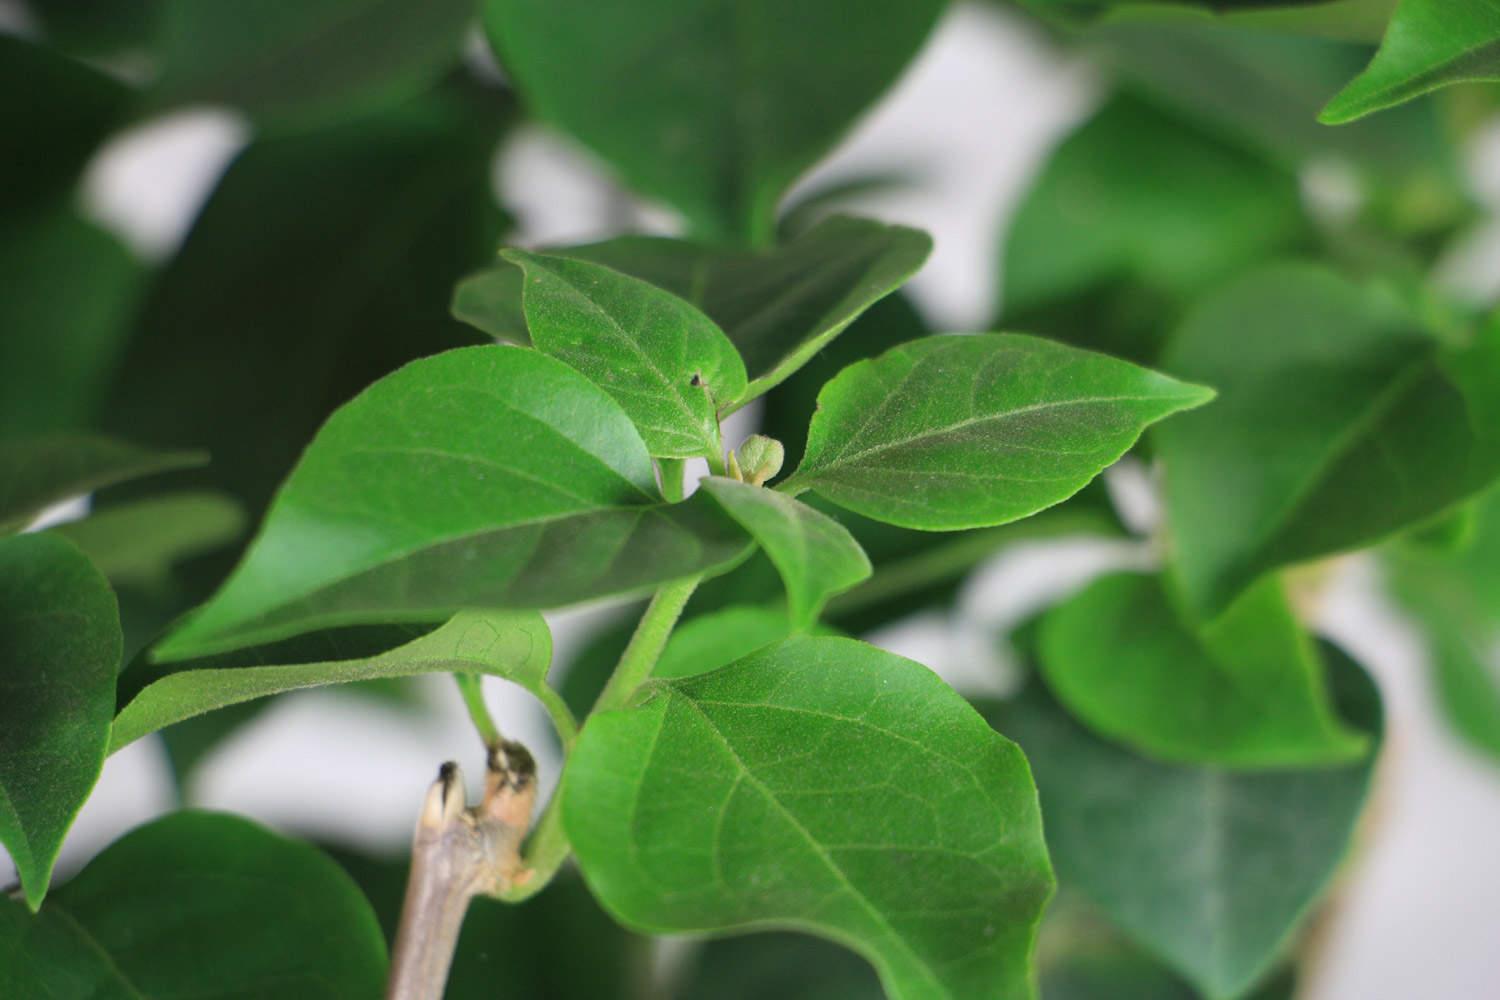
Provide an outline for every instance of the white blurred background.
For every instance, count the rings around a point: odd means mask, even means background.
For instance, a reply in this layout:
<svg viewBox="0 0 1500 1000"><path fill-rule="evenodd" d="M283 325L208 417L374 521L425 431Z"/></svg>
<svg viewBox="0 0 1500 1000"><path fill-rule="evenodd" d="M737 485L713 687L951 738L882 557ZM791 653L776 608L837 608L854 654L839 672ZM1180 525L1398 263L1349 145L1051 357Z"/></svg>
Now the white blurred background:
<svg viewBox="0 0 1500 1000"><path fill-rule="evenodd" d="M1321 626L1376 674L1386 698L1391 730L1367 826L1304 976L1302 996L1317 1000L1480 1000L1500 994L1500 768L1460 746L1434 712L1421 646L1398 612L1381 601L1372 563L1356 558L1344 561L1321 607ZM851 210L925 228L935 236L936 252L909 289L936 329L975 330L993 315L1000 227L1048 152L1100 100L1103 82L1054 50L1029 25L992 7L956 6L900 83L841 147L804 182L808 186L890 170L914 176L917 183L854 200ZM427 678L432 711L425 716L315 691L286 697L224 744L198 769L188 797L191 804L240 812L287 831L392 852L406 844L421 795L440 761L456 757L475 776L483 769L478 746L450 682ZM149 260L169 255L249 130L230 113L204 109L182 113L115 138L88 170L84 196L88 212ZM1008 553L976 575L951 613L922 615L870 638L936 668L962 689L994 691L1007 675L994 638L997 630L1103 569L1146 557L1118 543L1047 543ZM624 195L587 156L556 134L529 125L511 139L496 160L496 192L522 223L517 243L574 242L613 234ZM119 834L176 804L163 749L151 738L111 758L63 853L64 878ZM488 695L503 728L535 746L546 745L545 722L526 694L491 680ZM552 616L562 662L612 611L603 607ZM1453 279L1495 285L1494 257L1476 250L1446 266ZM1495 141L1474 155L1480 194L1500 198ZM1142 475L1126 468L1111 483L1148 520L1152 514ZM627 201L628 215L641 227L670 230L669 214ZM557 760L542 760L545 781L555 781Z"/></svg>

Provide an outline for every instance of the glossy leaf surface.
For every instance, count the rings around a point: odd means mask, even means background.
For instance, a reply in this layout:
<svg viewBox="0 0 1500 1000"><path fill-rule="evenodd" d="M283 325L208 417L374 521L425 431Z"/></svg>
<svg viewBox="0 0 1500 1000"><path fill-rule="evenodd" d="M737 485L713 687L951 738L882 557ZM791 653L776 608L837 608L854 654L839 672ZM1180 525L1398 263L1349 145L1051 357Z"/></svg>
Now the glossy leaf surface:
<svg viewBox="0 0 1500 1000"><path fill-rule="evenodd" d="M537 349L570 364L610 394L632 419L652 456L675 458L700 457L723 458L717 413L720 406L740 397L746 386L745 366L725 334L696 307L649 283L587 261L508 250L503 255L525 272L524 310L531 341Z"/></svg>
<svg viewBox="0 0 1500 1000"><path fill-rule="evenodd" d="M1455 83L1500 80L1500 6L1491 0L1402 0L1387 28L1384 40L1369 66L1330 101L1319 117L1326 124L1341 124Z"/></svg>
<svg viewBox="0 0 1500 1000"><path fill-rule="evenodd" d="M931 238L921 231L847 216L834 216L779 246L756 252L664 238L629 236L590 245L555 249L549 253L592 261L647 281L696 305L723 329L743 357L751 383L735 404L759 396L788 378L837 337L870 306L892 292L921 266L931 249ZM513 268L497 266L466 279L455 292L454 314L500 340L525 341L524 329L520 325L520 283Z"/></svg>
<svg viewBox="0 0 1500 1000"><path fill-rule="evenodd" d="M1328 884L1346 852L1369 787L1374 758L1339 768L1253 773L1152 762L1090 735L1034 684L1020 700L986 713L1024 748L1034 767L1046 821L1048 845L1062 885L1085 893L1120 928L1211 997L1240 996L1270 969L1289 937ZM1363 671L1332 647L1324 647L1333 665L1340 707L1350 721L1378 738L1381 723L1378 695Z"/></svg>
<svg viewBox="0 0 1500 1000"><path fill-rule="evenodd" d="M162 5L160 40L161 71L149 97L156 107L190 103L226 104L246 113L262 127L303 128L356 115L414 94L459 62L464 35L474 15L477 0L436 0L416 6L384 0L306 0L289 6L272 0L173 0Z"/></svg>
<svg viewBox="0 0 1500 1000"><path fill-rule="evenodd" d="M541 616L534 612L463 612L433 632L388 651L359 659L274 665L221 665L222 657L182 665L142 688L116 717L110 741L111 753L152 732L197 715L286 691L335 684L440 672L460 672L486 674L507 679L548 700L551 696L544 690L551 657L551 636Z"/></svg>
<svg viewBox="0 0 1500 1000"><path fill-rule="evenodd" d="M849 531L831 517L783 493L719 477L710 477L701 484L761 546L779 571L785 585L790 616L795 627L803 628L815 621L828 598L861 582L872 574L869 560Z"/></svg>
<svg viewBox="0 0 1500 1000"><path fill-rule="evenodd" d="M922 666L851 640L801 637L770 647L715 672L681 680L649 682L630 708L597 715L586 725L564 778L564 819L585 876L606 907L630 925L656 932L730 930L780 924L835 938L874 963L891 998L1029 997L1028 960L1040 911L1052 889L1027 763L1013 745L991 732L961 698Z"/></svg>
<svg viewBox="0 0 1500 1000"><path fill-rule="evenodd" d="M1200 627L1177 610L1160 577L1129 573L1103 577L1045 615L1040 632L1040 659L1049 688L1070 711L1097 733L1120 742L1149 757L1171 761L1238 767L1314 766L1360 758L1368 748L1365 738L1339 722L1330 702L1322 663L1314 642L1294 617L1279 579L1269 578L1249 591L1214 622Z"/></svg>
<svg viewBox="0 0 1500 1000"><path fill-rule="evenodd" d="M1203 300L1174 335L1163 361L1167 371L1217 387L1221 395L1212 407L1164 425L1155 438L1166 467L1165 494L1175 548L1175 562L1189 606L1203 618L1218 614L1257 577L1271 569L1366 545L1427 520L1479 491L1500 473L1500 326L1480 330L1467 347L1445 348L1398 302L1313 265L1289 264L1260 269Z"/></svg>
<svg viewBox="0 0 1500 1000"><path fill-rule="evenodd" d="M147 449L122 441L98 436L59 433L0 441L0 531L19 529L48 506L119 482L204 463L207 456L194 452L173 452Z"/></svg>
<svg viewBox="0 0 1500 1000"><path fill-rule="evenodd" d="M647 450L625 412L604 392L565 364L529 349L489 346L457 350L413 363L372 386L329 419L283 487L247 557L218 594L157 649L166 658L202 655L331 625L442 618L463 607L547 608L645 587L728 563L742 555L748 539L718 508L705 500L669 506L653 502L654 476Z"/></svg>
<svg viewBox="0 0 1500 1000"><path fill-rule="evenodd" d="M34 917L9 900L0 899L0 986L7 997L48 997L57 1000L171 1000L188 997L216 1000L277 996L313 1000L344 1000L379 997L385 977L386 951L375 915L351 879L331 859L307 845L284 838L246 820L220 814L181 811L134 830L102 852Z"/></svg>
<svg viewBox="0 0 1500 1000"><path fill-rule="evenodd" d="M803 461L786 487L812 489L841 506L892 525L928 530L950 530L997 525L1025 517L1068 498L1121 456L1150 423L1209 401L1213 392L1121 361L1036 338L1012 334L926 337L846 368L822 390Z"/></svg>
<svg viewBox="0 0 1500 1000"><path fill-rule="evenodd" d="M918 49L943 6L941 0L827 0L818 4L764 0L751 10L710 0L662 0L644 5L626 0L485 0L483 23L503 65L536 115L574 136L612 165L634 189L677 206L704 237L765 243L771 235L776 204L787 186L830 147L851 122L889 86Z"/></svg>
<svg viewBox="0 0 1500 1000"><path fill-rule="evenodd" d="M122 643L116 599L103 577L73 545L48 534L28 534L0 540L0 838L14 860L27 902L33 909L41 904L53 866L64 837L99 776L110 727Z"/></svg>

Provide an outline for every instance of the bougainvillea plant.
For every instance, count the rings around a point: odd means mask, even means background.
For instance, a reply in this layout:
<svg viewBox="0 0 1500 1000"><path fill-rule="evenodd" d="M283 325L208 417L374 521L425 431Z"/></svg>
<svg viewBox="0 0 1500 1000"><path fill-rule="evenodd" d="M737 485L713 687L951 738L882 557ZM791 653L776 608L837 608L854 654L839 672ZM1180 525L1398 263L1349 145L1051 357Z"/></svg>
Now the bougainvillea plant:
<svg viewBox="0 0 1500 1000"><path fill-rule="evenodd" d="M1316 596L1332 559L1370 549L1393 596L1423 629L1439 700L1475 751L1500 757L1500 493L1500 332L1489 299L1433 277L1483 211L1458 159L1467 138L1500 108L1481 81L1500 78L1500 10L1484 0L1136 3L1130 0L1026 0L1006 16L1102 67L1100 104L1050 152L999 238L1001 304L986 332L933 332L901 289L932 250L924 231L837 211L863 184L787 192L897 79L945 11L942 0L434 0L164 0L120 5L31 1L0 42L0 638L0 838L18 877L0 906L0 997L352 997L879 997L912 1000L1292 997L1306 929L1350 853L1382 746L1382 703L1363 667L1315 631ZM243 818L185 808L137 828L52 887L59 850L110 755L144 738L163 739L178 778L277 694L321 685L401 699L419 674L450 674L473 722L484 790L472 804L455 763L410 795L417 832L404 859L289 839ZM1067 594L993 639L1026 668L1011 697L978 696L858 636L952 600L967 576L1018 542L1079 535L1131 540L1145 557ZM250 135L167 260L146 263L92 216L78 194L82 171L112 134L202 104L232 108ZM525 247L490 189L494 150L526 121L570 137L627 190L675 212L681 238L627 232L589 245ZM541 787L534 752L495 725L481 683L487 676L546 712L564 765L556 789ZM602 601L626 617L555 663L551 612ZM1104 473L1122 460L1154 495L1159 518L1123 517ZM677 964L652 961L654 935L691 939ZM83 495L87 516L58 521L55 505Z"/></svg>

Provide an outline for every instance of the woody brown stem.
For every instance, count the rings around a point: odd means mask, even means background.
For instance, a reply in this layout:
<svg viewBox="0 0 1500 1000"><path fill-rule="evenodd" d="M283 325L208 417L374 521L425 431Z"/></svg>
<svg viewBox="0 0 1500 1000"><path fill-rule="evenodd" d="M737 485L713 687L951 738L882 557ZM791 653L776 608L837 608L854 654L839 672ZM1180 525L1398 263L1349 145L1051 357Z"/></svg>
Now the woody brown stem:
<svg viewBox="0 0 1500 1000"><path fill-rule="evenodd" d="M490 750L483 799L476 807L466 807L462 776L456 763L446 762L428 791L413 839L411 868L386 991L387 1000L438 1000L442 995L470 898L478 894L499 895L525 882L531 873L523 867L519 849L529 827L536 794L535 765L530 753L518 743L502 742Z"/></svg>

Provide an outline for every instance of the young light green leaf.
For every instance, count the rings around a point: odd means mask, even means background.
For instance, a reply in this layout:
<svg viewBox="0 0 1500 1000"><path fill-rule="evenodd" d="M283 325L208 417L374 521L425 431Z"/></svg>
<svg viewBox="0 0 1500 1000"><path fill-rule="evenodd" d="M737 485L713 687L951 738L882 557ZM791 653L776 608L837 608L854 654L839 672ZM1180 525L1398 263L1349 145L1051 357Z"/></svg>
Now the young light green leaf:
<svg viewBox="0 0 1500 1000"><path fill-rule="evenodd" d="M743 357L751 382L730 410L769 391L804 365L873 304L892 292L921 267L931 249L931 238L921 231L845 216L833 216L778 247L755 251L664 238L628 236L596 244L549 250L550 254L591 261L649 282L696 305L723 330ZM455 291L454 315L500 340L525 341L520 302L521 286L514 268L499 266L469 277Z"/></svg>
<svg viewBox="0 0 1500 1000"><path fill-rule="evenodd" d="M475 0L437 0L417 6L373 0L307 0L289 5L261 0L168 0L161 8L160 74L148 96L156 109L186 103L227 104L248 114L262 128L302 129L354 117L414 95L460 61L464 37L475 11Z"/></svg>
<svg viewBox="0 0 1500 1000"><path fill-rule="evenodd" d="M1491 0L1403 0L1392 16L1380 47L1367 68L1332 99L1319 115L1319 120L1328 125L1343 124L1455 83L1500 80L1500 5Z"/></svg>
<svg viewBox="0 0 1500 1000"><path fill-rule="evenodd" d="M1041 623L1039 654L1044 677L1055 696L1093 731L1158 760L1248 768L1307 766L1345 762L1362 756L1368 748L1366 737L1342 724L1332 709L1317 647L1293 616L1280 579L1269 577L1235 602L1221 617L1203 627L1190 622L1174 605L1160 577L1129 573L1103 577L1048 613Z"/></svg>
<svg viewBox="0 0 1500 1000"><path fill-rule="evenodd" d="M241 536L246 520L240 506L225 494L209 491L184 491L123 503L90 513L90 517L60 525L50 530L71 540L112 583L156 587L167 579L171 566L180 559L220 547Z"/></svg>
<svg viewBox="0 0 1500 1000"><path fill-rule="evenodd" d="M49 505L113 484L166 471L203 464L207 459L202 453L151 450L109 438L77 434L57 433L0 442L0 531L19 529Z"/></svg>
<svg viewBox="0 0 1500 1000"><path fill-rule="evenodd" d="M789 613L795 628L806 628L814 622L829 597L855 586L872 574L870 561L852 535L834 519L793 498L765 488L718 477L708 477L701 484L762 547L782 577L786 590Z"/></svg>
<svg viewBox="0 0 1500 1000"><path fill-rule="evenodd" d="M104 577L70 543L48 534L28 534L0 540L0 837L13 859L27 902L34 911L41 903L63 838L100 775L109 734L122 641L116 600Z"/></svg>
<svg viewBox="0 0 1500 1000"><path fill-rule="evenodd" d="M1270 968L1343 859L1368 792L1375 756L1344 767L1258 773L1153 762L1091 736L1034 684L1018 701L985 711L1000 729L1018 740L1032 762L1046 819L1047 841L1062 884L1091 898L1117 926L1192 982L1206 997L1242 997ZM1360 668L1332 647L1325 647L1342 714L1378 739L1381 724L1378 693Z"/></svg>
<svg viewBox="0 0 1500 1000"><path fill-rule="evenodd" d="M1397 302L1312 264L1281 264L1250 273L1203 300L1173 336L1163 366L1181 377L1213 384L1222 394L1211 410L1166 423L1155 435L1165 466L1165 495L1175 548L1174 561L1189 608L1205 620L1221 612L1258 577L1276 568L1362 546L1429 519L1480 490L1500 473L1500 326L1485 328L1468 347L1446 348Z"/></svg>
<svg viewBox="0 0 1500 1000"><path fill-rule="evenodd" d="M607 394L567 365L529 349L487 346L455 350L413 363L376 383L330 417L287 480L244 560L220 591L156 648L162 659L178 659L251 645L310 630L345 624L442 619L464 607L554 608L610 594L641 591L667 580L728 566L749 548L745 534L708 499L669 506L654 501L654 473L645 447L625 412Z"/></svg>
<svg viewBox="0 0 1500 1000"><path fill-rule="evenodd" d="M693 305L646 282L587 261L508 250L501 255L524 270L524 312L532 343L541 351L567 362L610 394L633 420L652 456L673 458L704 457L722 459L718 407L742 396L746 383L745 365L724 333Z"/></svg>
<svg viewBox="0 0 1500 1000"><path fill-rule="evenodd" d="M812 489L842 507L891 524L925 530L952 530L997 525L1022 518L1068 498L1124 453L1150 423L1211 400L1213 392L1122 361L1037 338L1013 334L926 337L848 367L822 389L801 464L784 489Z"/></svg>
<svg viewBox="0 0 1500 1000"><path fill-rule="evenodd" d="M309 663L240 665L233 654L210 658L174 669L143 687L116 716L108 747L111 754L142 737L180 721L222 708L290 690L393 677L445 672L488 674L510 680L536 695L550 711L560 704L545 683L551 656L551 637L545 622L537 612L493 612L463 611L440 628L394 649L363 658Z"/></svg>
<svg viewBox="0 0 1500 1000"><path fill-rule="evenodd" d="M1500 492L1492 491L1472 510L1473 531L1467 545L1453 552L1409 543L1394 545L1385 554L1386 581L1403 606L1417 619L1425 634L1434 691L1454 730L1474 747L1500 760L1500 683L1494 668L1500 661Z"/></svg>
<svg viewBox="0 0 1500 1000"><path fill-rule="evenodd" d="M924 667L852 640L804 637L787 640L707 675L646 684L632 707L593 717L569 760L562 791L564 820L588 883L606 906L627 924L657 932L730 931L775 925L796 927L843 942L871 960L891 998L1030 997L1029 958L1038 919L1053 886L1026 761L1014 746L991 731L963 700Z"/></svg>
<svg viewBox="0 0 1500 1000"><path fill-rule="evenodd" d="M106 849L32 917L16 904L0 897L0 982L9 998L159 1000L188 997L206 1000L276 996L323 1000L379 997L387 965L384 940L372 910L351 879L332 860L310 846L284 838L246 820L221 814L181 811L136 829Z"/></svg>
<svg viewBox="0 0 1500 1000"><path fill-rule="evenodd" d="M825 0L814 5L787 0L760 0L752 14L708 0L671 0L646 6L622 0L485 0L484 25L503 66L536 115L571 134L616 168L630 186L679 208L703 237L764 244L773 236L775 207L785 188L813 163L894 79L920 46L943 6L942 0Z"/></svg>

